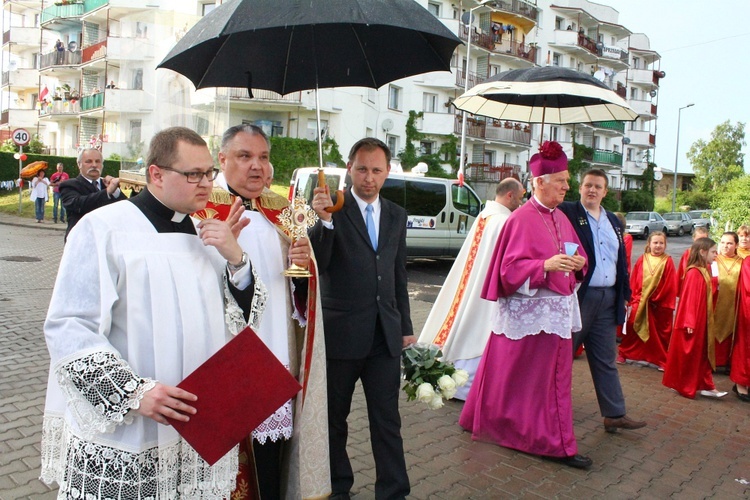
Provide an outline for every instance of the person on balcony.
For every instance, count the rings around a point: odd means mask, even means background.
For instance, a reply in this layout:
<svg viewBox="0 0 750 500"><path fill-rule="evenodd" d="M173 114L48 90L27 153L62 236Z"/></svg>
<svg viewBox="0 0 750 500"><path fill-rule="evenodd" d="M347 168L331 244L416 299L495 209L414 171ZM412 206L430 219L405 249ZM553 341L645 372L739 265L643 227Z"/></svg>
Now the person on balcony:
<svg viewBox="0 0 750 500"><path fill-rule="evenodd" d="M64 60L65 46L63 42L59 39L57 39L57 40L54 47L56 52L56 64L60 65L64 64Z"/></svg>

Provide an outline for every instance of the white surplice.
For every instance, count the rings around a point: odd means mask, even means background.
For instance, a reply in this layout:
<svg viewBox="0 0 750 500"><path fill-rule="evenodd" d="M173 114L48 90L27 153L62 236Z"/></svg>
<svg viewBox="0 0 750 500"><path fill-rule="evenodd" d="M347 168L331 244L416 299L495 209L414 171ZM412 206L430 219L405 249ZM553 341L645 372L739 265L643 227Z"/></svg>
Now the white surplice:
<svg viewBox="0 0 750 500"><path fill-rule="evenodd" d="M51 366L43 426L41 479L48 483L55 481L60 485L59 498L87 498L86 494L102 498L134 498L136 490L141 498L226 498L234 487L238 464L236 448L210 468L171 426L162 425L135 412L143 393L157 381L171 386L179 383L226 343L238 325L243 323L242 313L232 300L224 281L225 261L213 247L205 247L198 236L180 233L159 233L133 203L121 202L100 208L84 217L71 232L65 248L45 324L45 334L51 358ZM254 298L253 313L262 313L262 297L259 311ZM261 296L258 282L256 278L256 299Z"/></svg>
<svg viewBox="0 0 750 500"><path fill-rule="evenodd" d="M456 395L457 399L465 399L490 334L495 304L481 298L481 291L499 234L511 211L503 205L493 200L488 200L485 207L474 222L460 251L436 299L419 337L419 342L441 344L445 360L453 362L455 366L466 370L470 377L466 385L460 388ZM481 235L476 235L480 224L484 226Z"/></svg>

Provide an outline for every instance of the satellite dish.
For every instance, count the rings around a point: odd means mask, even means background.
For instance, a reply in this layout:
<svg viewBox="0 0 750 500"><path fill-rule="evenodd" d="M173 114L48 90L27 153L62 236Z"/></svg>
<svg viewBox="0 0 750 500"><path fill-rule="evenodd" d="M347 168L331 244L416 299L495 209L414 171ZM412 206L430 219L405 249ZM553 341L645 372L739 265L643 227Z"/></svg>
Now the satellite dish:
<svg viewBox="0 0 750 500"><path fill-rule="evenodd" d="M461 19L462 23L466 25L473 23L474 19L474 15L470 12L467 11L462 14Z"/></svg>
<svg viewBox="0 0 750 500"><path fill-rule="evenodd" d="M652 98L656 97L657 93L657 91L655 90L651 90L649 94Z"/></svg>
<svg viewBox="0 0 750 500"><path fill-rule="evenodd" d="M604 71L600 69L593 74L593 77L600 81L604 81L606 76Z"/></svg>
<svg viewBox="0 0 750 500"><path fill-rule="evenodd" d="M627 145L631 143L631 142L630 138L626 137L625 136L622 140L623 144Z"/></svg>
<svg viewBox="0 0 750 500"><path fill-rule="evenodd" d="M654 173L654 180L659 181L663 178L663 173L659 170L655 170Z"/></svg>
<svg viewBox="0 0 750 500"><path fill-rule="evenodd" d="M415 174L423 174L427 173L428 169L428 168L427 164L423 162L420 162L412 168L411 172Z"/></svg>
<svg viewBox="0 0 750 500"><path fill-rule="evenodd" d="M385 119L381 124L383 131L387 132L391 130L392 130L394 125L393 120L389 119Z"/></svg>

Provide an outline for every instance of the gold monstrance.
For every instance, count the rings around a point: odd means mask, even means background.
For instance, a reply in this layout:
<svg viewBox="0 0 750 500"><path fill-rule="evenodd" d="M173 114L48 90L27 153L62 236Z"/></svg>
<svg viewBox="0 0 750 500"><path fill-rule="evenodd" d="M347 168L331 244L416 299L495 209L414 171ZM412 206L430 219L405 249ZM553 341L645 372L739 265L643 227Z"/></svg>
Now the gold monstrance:
<svg viewBox="0 0 750 500"><path fill-rule="evenodd" d="M294 199L291 204L282 211L279 217L279 222L292 238L292 244L299 239L307 236L307 229L314 226L318 219L317 215L307 203L305 198L300 191ZM292 263L282 274L288 277L303 278L313 276L308 270Z"/></svg>

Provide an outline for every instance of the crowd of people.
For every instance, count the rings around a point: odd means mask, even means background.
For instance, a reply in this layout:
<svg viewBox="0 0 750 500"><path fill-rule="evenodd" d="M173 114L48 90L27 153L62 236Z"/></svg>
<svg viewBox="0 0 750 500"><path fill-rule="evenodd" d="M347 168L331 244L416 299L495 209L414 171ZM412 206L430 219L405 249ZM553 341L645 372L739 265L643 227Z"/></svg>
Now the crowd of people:
<svg viewBox="0 0 750 500"><path fill-rule="evenodd" d="M102 175L102 152L92 147L79 153L77 178L54 177L62 222L67 219L66 243L44 328L51 359L42 441L42 480L59 484L62 498L204 497L209 498L348 498L356 477L347 453L349 415L356 383L364 389L376 475L375 498L402 499L410 494L399 411L401 349L417 341L411 322L406 273L406 211L379 194L390 170L390 149L379 139L365 138L353 145L346 164L352 183L340 211L334 211L329 187L315 188L311 208L318 218L305 237L296 236L286 221L290 201L268 189L273 175L270 140L259 126L240 124L223 133L217 169L202 137L183 126L166 129L153 136L145 163L146 187L130 200L120 191L118 178ZM475 438L540 456L577 468L590 468L592 460L579 452L573 427L572 366L576 349L584 345L605 431L636 430L648 424L629 417L616 363L637 361L664 370L663 383L685 397L725 395L714 388L712 372L728 367L737 397L750 402L750 260L741 253L750 251L750 227L723 234L719 245L699 232L678 269L666 253L667 235L654 231L647 240L645 253L630 267L631 242L620 219L601 205L608 189L606 172L594 169L583 173L577 202L563 202L571 179L561 145L548 141L530 160L532 194L523 204L524 186L515 179L504 180L475 222L418 339L443 346L445 358L471 373L459 424ZM179 388L178 383L249 325L278 361L300 382L301 391L274 411L217 463L207 463L168 422L189 422L203 397ZM307 272L307 277L284 275L289 264ZM616 342L621 325L626 325L619 349Z"/></svg>

